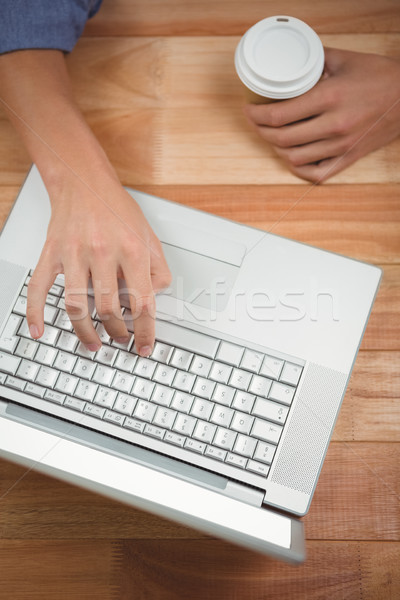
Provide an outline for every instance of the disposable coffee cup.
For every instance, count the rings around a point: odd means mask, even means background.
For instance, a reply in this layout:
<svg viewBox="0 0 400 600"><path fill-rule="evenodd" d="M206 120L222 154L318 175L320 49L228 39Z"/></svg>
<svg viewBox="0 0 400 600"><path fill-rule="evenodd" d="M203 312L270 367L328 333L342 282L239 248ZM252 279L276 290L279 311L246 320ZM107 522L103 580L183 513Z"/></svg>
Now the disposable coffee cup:
<svg viewBox="0 0 400 600"><path fill-rule="evenodd" d="M320 80L324 67L324 50L321 40L312 28L299 19L287 16L273 16L260 21L250 28L242 37L236 49L235 56L235 65L237 73L245 87L248 101L258 103L263 103L296 97L310 90Z"/></svg>

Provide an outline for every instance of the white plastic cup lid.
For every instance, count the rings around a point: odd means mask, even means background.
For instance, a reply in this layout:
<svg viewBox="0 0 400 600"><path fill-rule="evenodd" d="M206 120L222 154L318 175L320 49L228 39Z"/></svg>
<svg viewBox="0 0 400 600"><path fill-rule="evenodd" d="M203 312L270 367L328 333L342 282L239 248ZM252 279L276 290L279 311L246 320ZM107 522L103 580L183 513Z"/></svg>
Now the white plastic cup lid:
<svg viewBox="0 0 400 600"><path fill-rule="evenodd" d="M324 50L320 39L313 29L299 19L287 16L275 16L264 19L252 26L242 37L236 49L235 56L235 64L238 75L244 84L256 94L270 98L281 99L293 97L303 94L314 86L320 78L324 67Z"/></svg>

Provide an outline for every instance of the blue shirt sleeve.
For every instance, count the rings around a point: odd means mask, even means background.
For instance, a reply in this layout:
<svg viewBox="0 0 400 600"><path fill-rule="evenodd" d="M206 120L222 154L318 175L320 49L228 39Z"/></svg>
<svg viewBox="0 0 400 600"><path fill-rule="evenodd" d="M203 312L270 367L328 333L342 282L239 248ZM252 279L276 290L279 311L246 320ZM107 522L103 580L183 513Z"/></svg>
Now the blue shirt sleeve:
<svg viewBox="0 0 400 600"><path fill-rule="evenodd" d="M56 49L66 52L70 52L79 38L85 26L87 20L99 10L102 0L0 0L0 54L23 49Z"/></svg>

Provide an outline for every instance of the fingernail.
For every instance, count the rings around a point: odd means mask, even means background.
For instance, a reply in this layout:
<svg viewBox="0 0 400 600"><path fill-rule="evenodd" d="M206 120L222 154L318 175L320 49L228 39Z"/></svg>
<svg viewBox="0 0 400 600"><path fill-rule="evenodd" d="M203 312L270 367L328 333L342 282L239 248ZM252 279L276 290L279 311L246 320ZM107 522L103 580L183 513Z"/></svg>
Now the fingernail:
<svg viewBox="0 0 400 600"><path fill-rule="evenodd" d="M115 341L120 344L127 344L129 340L129 337L125 336L123 337L119 337L115 338Z"/></svg>
<svg viewBox="0 0 400 600"><path fill-rule="evenodd" d="M29 327L30 334L32 338L38 338L39 336L39 331L37 326L32 324Z"/></svg>
<svg viewBox="0 0 400 600"><path fill-rule="evenodd" d="M87 344L85 345L87 349L88 350L92 352L98 351L100 349L101 345L102 344L95 343L91 343L93 344Z"/></svg>
<svg viewBox="0 0 400 600"><path fill-rule="evenodd" d="M139 349L139 355L143 357L148 357L150 356L152 352L152 348L149 346L144 346Z"/></svg>

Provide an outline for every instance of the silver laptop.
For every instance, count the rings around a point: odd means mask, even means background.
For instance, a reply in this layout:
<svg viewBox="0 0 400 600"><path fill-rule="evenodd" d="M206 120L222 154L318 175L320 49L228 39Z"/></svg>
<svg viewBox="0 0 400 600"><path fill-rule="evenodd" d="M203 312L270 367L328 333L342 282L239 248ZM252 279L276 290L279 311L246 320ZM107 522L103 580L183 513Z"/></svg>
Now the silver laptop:
<svg viewBox="0 0 400 600"><path fill-rule="evenodd" d="M293 562L303 562L305 555L303 526L300 517L308 511L345 390L382 274L379 268L283 238L139 192L130 190L162 243L174 279L170 289L157 297L156 343L151 358L145 359L136 355L133 334L127 347L110 340L93 306L93 318L104 345L96 354L87 351L75 335L65 310L63 277L59 275L49 293L45 313L46 330L40 341L31 340L25 319L27 284L45 239L50 210L47 192L36 169L32 167L0 236L0 456L5 458L261 552ZM124 317L129 322L129 307L125 304Z"/></svg>

